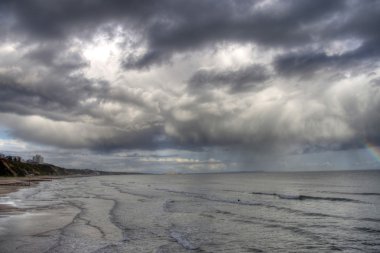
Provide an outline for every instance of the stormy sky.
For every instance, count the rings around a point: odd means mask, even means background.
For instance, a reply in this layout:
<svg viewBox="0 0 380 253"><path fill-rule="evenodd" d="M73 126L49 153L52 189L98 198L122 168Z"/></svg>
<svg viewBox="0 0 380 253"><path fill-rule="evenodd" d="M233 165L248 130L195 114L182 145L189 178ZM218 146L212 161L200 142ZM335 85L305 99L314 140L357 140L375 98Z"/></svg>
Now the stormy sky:
<svg viewBox="0 0 380 253"><path fill-rule="evenodd" d="M380 146L380 1L341 0L259 0L255 1L199 0L136 0L62 0L2 0L0 4L0 151L29 155L39 151L51 162L70 167L86 167L113 170L202 172L211 171L272 169L343 169L380 167L379 162L366 155L366 143Z"/></svg>

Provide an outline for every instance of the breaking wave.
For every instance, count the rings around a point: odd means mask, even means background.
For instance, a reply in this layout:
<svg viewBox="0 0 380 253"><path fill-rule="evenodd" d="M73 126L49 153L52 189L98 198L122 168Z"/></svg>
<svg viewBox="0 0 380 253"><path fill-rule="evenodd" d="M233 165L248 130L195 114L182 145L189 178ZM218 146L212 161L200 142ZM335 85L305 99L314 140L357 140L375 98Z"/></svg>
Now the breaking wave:
<svg viewBox="0 0 380 253"><path fill-rule="evenodd" d="M352 195L369 196L380 196L380 193L372 192L343 192L327 191L319 191L322 193L340 194L348 195Z"/></svg>
<svg viewBox="0 0 380 253"><path fill-rule="evenodd" d="M301 195L280 194L275 193L255 192L251 192L251 194L256 195L260 195L273 196L277 197L281 199L296 200L312 200L331 201L347 202L360 203L366 203L358 200L348 198L332 197L321 197L317 196Z"/></svg>

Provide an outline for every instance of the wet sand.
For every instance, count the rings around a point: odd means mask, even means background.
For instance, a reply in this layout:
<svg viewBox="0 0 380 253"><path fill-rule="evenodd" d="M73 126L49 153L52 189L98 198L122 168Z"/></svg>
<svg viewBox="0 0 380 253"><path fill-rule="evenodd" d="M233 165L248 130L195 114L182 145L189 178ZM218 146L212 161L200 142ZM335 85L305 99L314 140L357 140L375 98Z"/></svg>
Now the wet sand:
<svg viewBox="0 0 380 253"><path fill-rule="evenodd" d="M10 193L17 191L22 188L31 187L36 186L39 182L44 181L50 181L54 179L58 179L63 177L55 177L43 176L39 177L37 176L35 177L29 177L31 178L23 177L0 177L0 197L3 197ZM0 214L19 211L17 210L19 209L11 205L4 204L0 204Z"/></svg>
<svg viewBox="0 0 380 253"><path fill-rule="evenodd" d="M33 184L31 182L30 184L28 178L0 178L0 196L2 196L12 192L16 191L22 187L30 187L28 186Z"/></svg>

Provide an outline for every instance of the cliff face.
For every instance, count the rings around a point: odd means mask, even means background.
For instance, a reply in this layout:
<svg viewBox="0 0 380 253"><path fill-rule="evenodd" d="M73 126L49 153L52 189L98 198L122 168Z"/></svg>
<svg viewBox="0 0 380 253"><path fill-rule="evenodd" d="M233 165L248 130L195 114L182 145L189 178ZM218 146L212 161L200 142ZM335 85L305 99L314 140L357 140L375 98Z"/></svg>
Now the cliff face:
<svg viewBox="0 0 380 253"><path fill-rule="evenodd" d="M9 159L0 158L0 177L13 177L33 175L36 176L54 176L77 175L87 176L106 175L121 175L142 174L135 172L118 172L100 171L88 169L68 169L49 164L32 164L13 161L7 160Z"/></svg>
<svg viewBox="0 0 380 253"><path fill-rule="evenodd" d="M24 163L20 162L10 161L6 159L0 159L0 176L12 177L19 176L25 176L30 175L41 176L45 175L56 176L66 175L81 174L95 174L95 171L85 170L86 171L71 169L67 169L52 165L48 164L32 164Z"/></svg>

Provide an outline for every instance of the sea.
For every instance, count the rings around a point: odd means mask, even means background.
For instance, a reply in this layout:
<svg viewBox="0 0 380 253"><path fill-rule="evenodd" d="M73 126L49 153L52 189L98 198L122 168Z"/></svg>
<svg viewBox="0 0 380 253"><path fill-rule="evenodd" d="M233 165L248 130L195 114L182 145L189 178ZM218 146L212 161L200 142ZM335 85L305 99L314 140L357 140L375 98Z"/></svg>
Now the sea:
<svg viewBox="0 0 380 253"><path fill-rule="evenodd" d="M70 178L41 183L33 188L26 188L1 198L0 202L11 204L21 210L12 214L2 214L0 218L0 253L43 252L72 253L145 252L163 253L168 252L380 252L380 171L331 171L329 172L263 172L241 173L152 175L123 175Z"/></svg>

